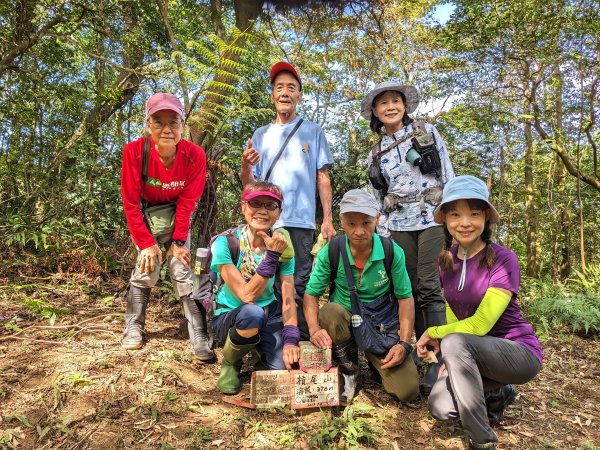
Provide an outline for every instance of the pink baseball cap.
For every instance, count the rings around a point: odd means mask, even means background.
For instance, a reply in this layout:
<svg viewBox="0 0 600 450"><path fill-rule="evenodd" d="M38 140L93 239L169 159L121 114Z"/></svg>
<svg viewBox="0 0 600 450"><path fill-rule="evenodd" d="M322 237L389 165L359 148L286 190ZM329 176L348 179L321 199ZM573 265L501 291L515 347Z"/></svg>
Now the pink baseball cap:
<svg viewBox="0 0 600 450"><path fill-rule="evenodd" d="M145 114L147 118L159 111L164 110L168 110L172 111L176 113L180 116L183 116L182 106L180 100L174 95L170 93L156 93L150 97L146 104L145 109Z"/></svg>
<svg viewBox="0 0 600 450"><path fill-rule="evenodd" d="M272 85L277 75L282 72L287 71L291 73L297 80L300 85L300 90L302 87L302 83L298 74L294 67L291 64L284 61L281 61L272 66L270 73L270 84Z"/></svg>
<svg viewBox="0 0 600 450"><path fill-rule="evenodd" d="M281 204L283 200L282 197L273 192L266 190L262 190L250 192L247 192L245 189L242 193L242 200L245 201L253 199L257 197L264 196L270 197L276 200Z"/></svg>

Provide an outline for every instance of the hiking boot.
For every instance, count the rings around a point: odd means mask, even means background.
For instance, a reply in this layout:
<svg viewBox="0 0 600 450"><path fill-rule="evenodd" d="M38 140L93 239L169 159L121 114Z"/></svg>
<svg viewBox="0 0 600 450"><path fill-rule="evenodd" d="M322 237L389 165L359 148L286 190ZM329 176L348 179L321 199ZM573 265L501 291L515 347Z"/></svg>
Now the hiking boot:
<svg viewBox="0 0 600 450"><path fill-rule="evenodd" d="M267 364L263 354L255 347L250 353L251 357L251 364L253 372L257 371L261 371L270 370Z"/></svg>
<svg viewBox="0 0 600 450"><path fill-rule="evenodd" d="M126 313L125 318L125 325L123 337L121 343L123 348L130 350L136 350L143 348L143 331L145 323L145 314L147 305L150 295L151 288L147 287L142 288L131 285L128 296Z"/></svg>
<svg viewBox="0 0 600 450"><path fill-rule="evenodd" d="M358 374L351 375L342 373L343 391L340 395L340 402L345 403L350 403L354 397L356 391L357 385Z"/></svg>
<svg viewBox="0 0 600 450"><path fill-rule="evenodd" d="M517 393L513 384L507 384L496 390L486 393L485 398L488 418L490 425L498 424L502 418L505 410L507 406L514 402Z"/></svg>
<svg viewBox="0 0 600 450"><path fill-rule="evenodd" d="M358 349L355 340L351 339L341 344L335 345L332 348L332 359L336 362L343 379L344 389L340 396L340 401L344 403L348 403L352 401L356 391L357 381L359 371L358 360Z"/></svg>
<svg viewBox="0 0 600 450"><path fill-rule="evenodd" d="M217 383L217 387L219 391L225 394L235 394L240 391L241 384L239 376L243 361L243 357L257 345L259 341L251 344L242 345L232 344L229 334L222 351L223 356L223 360L221 364L221 371Z"/></svg>
<svg viewBox="0 0 600 450"><path fill-rule="evenodd" d="M382 384L382 379L381 375L376 368L371 362L371 361L367 359L367 361L371 376L373 382L380 384Z"/></svg>
<svg viewBox="0 0 600 450"><path fill-rule="evenodd" d="M181 298L185 316L187 320L189 338L193 348L195 356L202 361L211 361L214 357L214 353L211 348L212 346L212 340L209 336L207 329L206 313L203 307L194 299L187 296Z"/></svg>
<svg viewBox="0 0 600 450"><path fill-rule="evenodd" d="M495 442L480 443L476 443L469 439L469 444L468 449L471 450L495 450L497 447L497 443Z"/></svg>
<svg viewBox="0 0 600 450"><path fill-rule="evenodd" d="M422 396L428 396L437 380L440 367L441 366L442 356L441 352L437 352L437 356L439 363L430 363L427 367L426 372L420 382L420 391ZM425 321L427 327L437 326L446 324L445 311L425 311Z"/></svg>

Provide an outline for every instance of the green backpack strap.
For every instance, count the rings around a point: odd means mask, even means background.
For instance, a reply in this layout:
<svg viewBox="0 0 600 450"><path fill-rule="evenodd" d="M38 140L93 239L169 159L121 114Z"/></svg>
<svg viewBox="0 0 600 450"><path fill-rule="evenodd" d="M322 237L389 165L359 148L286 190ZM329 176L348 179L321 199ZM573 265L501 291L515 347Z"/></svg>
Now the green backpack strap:
<svg viewBox="0 0 600 450"><path fill-rule="evenodd" d="M330 290L329 292L330 298L335 288L335 280L337 277L340 258L340 251L346 247L341 245L345 242L345 236L336 236L329 243L328 252L330 267ZM393 285L392 268L394 257L394 251L393 240L388 237L384 237L380 236L380 238L384 252L384 265L388 278L390 281L390 292L394 291Z"/></svg>

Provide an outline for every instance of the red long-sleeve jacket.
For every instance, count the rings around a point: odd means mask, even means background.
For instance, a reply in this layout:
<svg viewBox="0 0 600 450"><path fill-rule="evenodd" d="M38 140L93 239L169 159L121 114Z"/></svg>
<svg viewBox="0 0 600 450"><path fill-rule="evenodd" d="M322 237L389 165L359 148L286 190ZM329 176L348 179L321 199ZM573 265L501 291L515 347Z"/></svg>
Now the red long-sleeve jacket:
<svg viewBox="0 0 600 450"><path fill-rule="evenodd" d="M176 202L175 226L172 239L185 241L189 232L190 218L203 191L206 178L206 157L202 148L191 142L181 139L177 145L177 151L175 161L171 169L165 169L154 146L154 142L150 139L150 151L148 165L148 177L144 188L142 184L142 167L144 143L147 138L143 137L135 141L128 143L123 150L121 181L121 189L124 209L130 233L135 243L141 250L156 244L155 240L145 223L140 207L142 196L150 204L158 204L170 202Z"/></svg>

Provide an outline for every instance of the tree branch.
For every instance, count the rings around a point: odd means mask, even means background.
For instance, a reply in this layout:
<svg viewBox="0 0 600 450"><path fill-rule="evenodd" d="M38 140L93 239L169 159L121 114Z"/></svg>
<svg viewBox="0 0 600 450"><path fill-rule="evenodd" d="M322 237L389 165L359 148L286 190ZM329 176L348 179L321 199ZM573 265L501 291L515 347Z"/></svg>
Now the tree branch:
<svg viewBox="0 0 600 450"><path fill-rule="evenodd" d="M543 140L556 155L560 158L568 172L585 183L599 191L600 191L600 181L593 178L577 169L571 159L567 154L564 146L560 144L547 133L543 127L540 120L541 111L536 100L536 91L539 84L532 82L531 95L533 110L534 128Z"/></svg>
<svg viewBox="0 0 600 450"><path fill-rule="evenodd" d="M190 106L188 90L183 66L180 55L176 53L175 60L183 94L185 117L190 113ZM161 0L156 0L156 3L159 9L168 38L174 51L178 53L178 46L171 28L166 7Z"/></svg>

